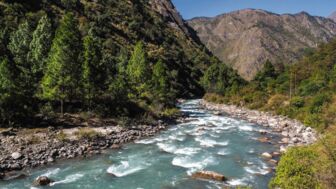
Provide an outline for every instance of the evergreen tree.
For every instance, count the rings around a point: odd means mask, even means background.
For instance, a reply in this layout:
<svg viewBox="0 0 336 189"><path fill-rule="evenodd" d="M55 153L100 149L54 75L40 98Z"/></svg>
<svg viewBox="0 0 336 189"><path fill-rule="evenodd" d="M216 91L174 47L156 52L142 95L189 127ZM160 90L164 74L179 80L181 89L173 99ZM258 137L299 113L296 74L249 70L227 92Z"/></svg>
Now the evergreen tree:
<svg viewBox="0 0 336 189"><path fill-rule="evenodd" d="M163 60L160 60L154 65L153 70L152 81L154 85L154 89L155 93L157 93L161 101L162 101L165 103L170 101L172 96L170 89L169 76L169 71L167 67L162 61Z"/></svg>
<svg viewBox="0 0 336 189"><path fill-rule="evenodd" d="M80 87L79 83L81 74L81 69L82 67L79 62L79 57L81 50L81 45L80 34L78 30L78 24L74 17L72 13L67 13L61 21L60 25L57 30L52 46L50 53L46 71L42 81L42 97L49 100L59 100L61 105L61 113L63 116L63 109L64 101L69 100L75 97Z"/></svg>
<svg viewBox="0 0 336 189"><path fill-rule="evenodd" d="M261 82L266 80L267 79L272 79L272 78L274 79L277 75L276 71L272 63L268 60L265 63L264 68L256 75L255 80L257 81L261 81Z"/></svg>
<svg viewBox="0 0 336 189"><path fill-rule="evenodd" d="M8 48L9 49L11 53L16 66L18 70L16 77L16 84L18 88L21 92L26 94L26 95L31 97L35 91L33 87L32 87L34 83L33 78L32 71L32 67L31 63L28 59L29 47L30 42L31 44L32 37L31 35L32 31L31 27L28 22L29 21L26 21L19 25L19 26L17 30L11 34L9 43Z"/></svg>
<svg viewBox="0 0 336 189"><path fill-rule="evenodd" d="M117 72L115 76L116 77L111 78L110 81L109 91L111 94L113 99L116 100L124 102L127 101L128 90L129 88L128 83L129 85L127 74L128 55L126 49L121 49L120 53L117 59Z"/></svg>
<svg viewBox="0 0 336 189"><path fill-rule="evenodd" d="M27 20L21 24L19 26L17 30L11 34L9 43L8 48L12 54L14 60L18 67L24 72L30 72L31 65L29 64L28 59L28 54L30 49L29 46L31 42L32 38L32 29Z"/></svg>
<svg viewBox="0 0 336 189"><path fill-rule="evenodd" d="M100 86L104 84L104 72L106 71L101 64L101 58L99 46L100 46L99 40L95 37L93 36L92 32L89 32L89 36L88 34L84 39L84 54L83 75L83 84L85 93L85 97L88 102L89 108L91 108L91 104L93 99L101 92L102 86Z"/></svg>
<svg viewBox="0 0 336 189"><path fill-rule="evenodd" d="M47 62L48 54L50 50L52 39L52 26L51 22L47 16L43 16L39 21L37 27L33 33L32 38L32 40L29 47L30 47L29 59L32 64L32 71L35 76L35 78L37 82L36 83L41 79L46 62Z"/></svg>
<svg viewBox="0 0 336 189"><path fill-rule="evenodd" d="M135 47L127 66L127 73L129 80L131 83L132 87L134 87L136 94L141 97L145 97L147 96L146 92L148 91L150 76L151 76L149 64L147 61L146 54L144 50L143 44L142 42L138 42Z"/></svg>

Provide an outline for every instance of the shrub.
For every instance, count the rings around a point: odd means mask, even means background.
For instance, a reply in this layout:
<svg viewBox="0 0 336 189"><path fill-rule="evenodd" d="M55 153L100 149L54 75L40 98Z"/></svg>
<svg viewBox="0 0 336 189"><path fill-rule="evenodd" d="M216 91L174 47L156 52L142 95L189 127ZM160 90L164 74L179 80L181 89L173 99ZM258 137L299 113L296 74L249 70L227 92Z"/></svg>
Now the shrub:
<svg viewBox="0 0 336 189"><path fill-rule="evenodd" d="M295 97L293 98L292 98L290 102L291 102L291 105L297 108L301 108L305 105L305 101L304 98L300 97Z"/></svg>
<svg viewBox="0 0 336 189"><path fill-rule="evenodd" d="M162 116L168 117L172 117L176 116L180 114L180 110L176 108L167 108L162 112Z"/></svg>
<svg viewBox="0 0 336 189"><path fill-rule="evenodd" d="M320 188L316 176L317 171L313 163L318 159L318 154L309 147L302 147L298 148L292 148L282 157L280 161L277 169L275 178L273 178L269 185L270 188L299 189L313 189Z"/></svg>

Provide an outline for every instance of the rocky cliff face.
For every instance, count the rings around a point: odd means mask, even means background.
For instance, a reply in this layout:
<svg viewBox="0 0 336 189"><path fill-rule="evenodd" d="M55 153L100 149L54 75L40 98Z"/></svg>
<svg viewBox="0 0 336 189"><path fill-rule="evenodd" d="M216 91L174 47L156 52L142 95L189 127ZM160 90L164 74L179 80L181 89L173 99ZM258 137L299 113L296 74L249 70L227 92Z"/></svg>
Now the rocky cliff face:
<svg viewBox="0 0 336 189"><path fill-rule="evenodd" d="M164 17L171 27L181 31L186 35L193 41L199 44L201 44L201 42L194 30L187 24L175 7L171 1L172 0L149 0L149 3L153 10L159 13Z"/></svg>
<svg viewBox="0 0 336 189"><path fill-rule="evenodd" d="M213 18L200 17L188 21L189 25L195 29L202 42L216 55L227 64L238 70L238 73L247 80L252 80L258 71L262 69L266 60L269 59L277 66L290 63L298 59L302 54L306 48L314 48L320 43L326 42L333 38L336 34L336 24L332 20L320 17L315 17L303 12L292 15L288 14L280 15L261 10L247 9L224 14Z"/></svg>

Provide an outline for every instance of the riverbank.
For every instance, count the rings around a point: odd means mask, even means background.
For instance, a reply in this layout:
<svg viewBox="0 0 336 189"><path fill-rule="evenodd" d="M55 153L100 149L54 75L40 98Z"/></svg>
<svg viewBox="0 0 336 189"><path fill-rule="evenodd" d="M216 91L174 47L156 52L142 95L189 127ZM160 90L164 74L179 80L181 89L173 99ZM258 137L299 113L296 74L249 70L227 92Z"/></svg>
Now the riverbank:
<svg viewBox="0 0 336 189"><path fill-rule="evenodd" d="M230 116L248 121L249 122L271 128L273 132L277 133L282 138L280 142L279 141L280 147L279 151L283 153L287 151L288 147L296 146L300 146L312 144L317 141L317 137L318 135L316 131L310 127L307 127L299 121L295 120L289 118L284 116L274 115L268 112L262 112L232 105L221 104L217 104L213 103L203 100L200 101L201 106L218 114L224 113Z"/></svg>
<svg viewBox="0 0 336 189"><path fill-rule="evenodd" d="M164 129L168 126L168 122L159 121L154 125L141 125L130 127L121 126L112 122L99 121L99 125L88 122L67 128L50 127L46 128L22 129L8 129L0 131L0 180L10 180L27 176L26 171L32 168L48 165L60 160L87 157L94 155L103 153L109 149L117 149L122 148L122 145L142 138L152 136Z"/></svg>

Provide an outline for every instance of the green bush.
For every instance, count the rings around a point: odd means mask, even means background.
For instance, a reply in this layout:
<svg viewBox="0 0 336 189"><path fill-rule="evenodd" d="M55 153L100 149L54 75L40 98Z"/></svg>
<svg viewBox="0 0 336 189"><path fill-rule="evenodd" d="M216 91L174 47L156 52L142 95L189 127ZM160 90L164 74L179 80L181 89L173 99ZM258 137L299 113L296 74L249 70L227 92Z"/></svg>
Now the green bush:
<svg viewBox="0 0 336 189"><path fill-rule="evenodd" d="M305 104L305 99L301 97L295 97L291 99L291 105L297 108L302 108Z"/></svg>
<svg viewBox="0 0 336 189"><path fill-rule="evenodd" d="M269 185L270 188L297 189L315 189L320 188L317 180L316 175L317 170L313 164L319 156L313 150L308 147L302 147L300 148L293 148L288 151L281 159L277 168L276 175L272 180Z"/></svg>

